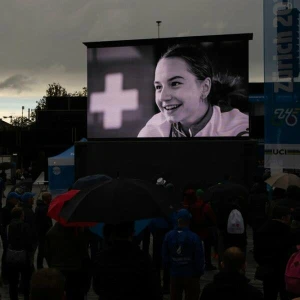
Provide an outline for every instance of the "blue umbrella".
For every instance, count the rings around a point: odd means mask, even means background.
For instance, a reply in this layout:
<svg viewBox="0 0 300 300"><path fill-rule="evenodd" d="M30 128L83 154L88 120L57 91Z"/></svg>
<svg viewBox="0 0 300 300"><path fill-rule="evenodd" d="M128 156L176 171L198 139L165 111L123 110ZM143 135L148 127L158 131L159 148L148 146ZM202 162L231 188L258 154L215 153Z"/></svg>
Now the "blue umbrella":
<svg viewBox="0 0 300 300"><path fill-rule="evenodd" d="M134 235L136 236L140 234L150 223L153 220L151 219L141 219L143 220L139 220L135 221L135 231ZM103 231L104 223L100 223L94 226L89 228L91 232L92 232L97 235L103 238Z"/></svg>
<svg viewBox="0 0 300 300"><path fill-rule="evenodd" d="M111 180L112 178L106 175L102 174L94 174L96 175L92 175L80 178L73 184L72 189L81 190L85 189L92 186L96 184L103 183L108 180Z"/></svg>

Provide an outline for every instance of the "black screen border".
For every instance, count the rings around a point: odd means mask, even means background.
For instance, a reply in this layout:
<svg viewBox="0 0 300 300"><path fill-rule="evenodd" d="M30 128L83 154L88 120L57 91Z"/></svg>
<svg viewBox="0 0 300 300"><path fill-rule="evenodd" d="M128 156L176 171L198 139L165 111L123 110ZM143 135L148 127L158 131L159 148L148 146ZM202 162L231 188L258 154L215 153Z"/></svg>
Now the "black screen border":
<svg viewBox="0 0 300 300"><path fill-rule="evenodd" d="M189 42L194 39L197 39L198 42L220 42L229 41L227 42L236 41L249 41L253 40L253 33L239 33L237 34L211 35L195 36L175 37L161 38L157 38L126 40L104 41L96 42L83 42L87 49L113 47L130 46L149 45L153 45L164 42L180 43L185 42ZM112 141L116 140L121 141L136 141L140 140L147 141L152 141L152 142L164 140L180 140L184 139L193 140L222 140L226 141L235 140L243 140L245 141L252 140L252 132L251 109L251 104L248 100L249 122L249 136L225 137L187 137L183 138L171 137L161 137L157 138L149 137L145 138L131 137L125 138L127 137L118 138L114 137L108 138L88 138L89 141ZM249 63L249 46L248 48L248 65ZM249 87L248 89L248 97L249 95ZM87 80L88 83L88 77Z"/></svg>

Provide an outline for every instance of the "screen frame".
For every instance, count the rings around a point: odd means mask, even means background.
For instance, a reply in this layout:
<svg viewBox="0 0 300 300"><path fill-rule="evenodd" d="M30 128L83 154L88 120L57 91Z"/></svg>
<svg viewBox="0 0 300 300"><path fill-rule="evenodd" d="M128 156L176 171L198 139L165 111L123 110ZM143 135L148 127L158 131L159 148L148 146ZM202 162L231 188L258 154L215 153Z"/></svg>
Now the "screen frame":
<svg viewBox="0 0 300 300"><path fill-rule="evenodd" d="M222 42L241 41L249 41L253 40L253 33L239 33L237 34L211 35L195 36L176 37L144 39L124 40L107 41L93 42L82 42L88 49L98 48L117 47L131 46L148 45L153 45L158 44L163 42L182 43L189 42L194 39L197 39L197 42ZM178 140L186 139L191 140L227 140L225 141L234 140L243 140L245 141L254 139L252 137L251 107L251 103L248 99L249 123L249 136L216 136L194 137L186 137L182 138L176 137L148 137L144 138L140 137L122 137L88 138L89 141L112 141L116 140L121 141L136 141L141 140L145 141ZM248 67L249 65L249 45L248 47ZM88 75L89 73L87 69L87 84L88 82ZM248 98L249 96L249 87L248 89ZM248 88L249 86L249 80L248 82ZM249 73L248 76L249 79Z"/></svg>

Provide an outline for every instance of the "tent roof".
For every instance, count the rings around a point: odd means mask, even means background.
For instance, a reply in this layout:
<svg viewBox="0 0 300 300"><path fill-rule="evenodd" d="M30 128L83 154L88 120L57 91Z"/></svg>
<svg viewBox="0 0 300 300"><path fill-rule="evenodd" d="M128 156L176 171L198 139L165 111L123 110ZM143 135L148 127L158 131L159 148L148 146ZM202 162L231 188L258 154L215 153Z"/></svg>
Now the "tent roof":
<svg viewBox="0 0 300 300"><path fill-rule="evenodd" d="M74 157L75 155L75 149L74 145L72 146L63 152L55 156L51 157L48 158L63 158ZM85 142L88 140L84 138L83 138L78 142Z"/></svg>
<svg viewBox="0 0 300 300"><path fill-rule="evenodd" d="M76 147L72 146L63 152L55 156L51 157L48 158L48 164L49 166L54 165L74 165L75 149L75 148ZM79 141L82 142L88 141L84 138Z"/></svg>
<svg viewBox="0 0 300 300"><path fill-rule="evenodd" d="M71 146L70 148L59 154L55 156L51 157L48 158L63 158L74 157L75 153L75 151L74 153L75 149L74 146Z"/></svg>

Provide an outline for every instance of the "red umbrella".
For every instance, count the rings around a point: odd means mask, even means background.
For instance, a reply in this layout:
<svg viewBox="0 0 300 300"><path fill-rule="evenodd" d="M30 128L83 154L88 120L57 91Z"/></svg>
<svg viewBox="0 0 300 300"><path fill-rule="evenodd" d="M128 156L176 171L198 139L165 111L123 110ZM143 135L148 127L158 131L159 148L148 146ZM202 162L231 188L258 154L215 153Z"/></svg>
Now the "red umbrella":
<svg viewBox="0 0 300 300"><path fill-rule="evenodd" d="M80 190L71 190L54 198L51 202L48 209L48 216L65 226L72 227L89 227L94 226L98 223L92 222L68 222L63 218L59 215L61 210L64 205L64 203L71 200Z"/></svg>

